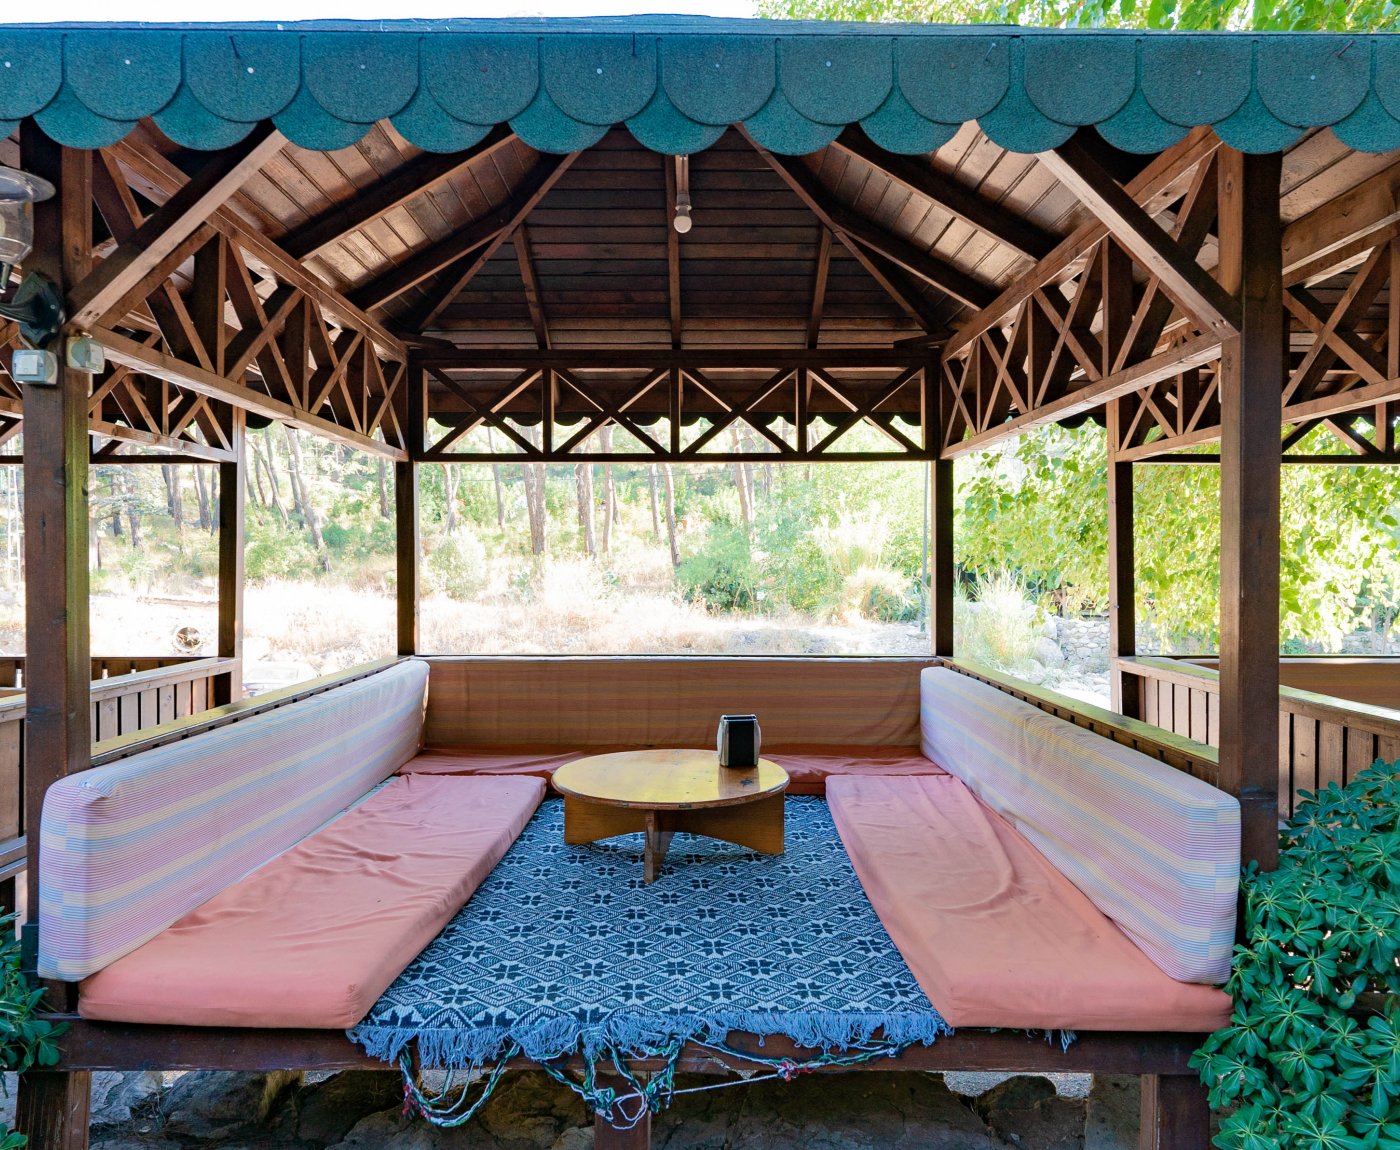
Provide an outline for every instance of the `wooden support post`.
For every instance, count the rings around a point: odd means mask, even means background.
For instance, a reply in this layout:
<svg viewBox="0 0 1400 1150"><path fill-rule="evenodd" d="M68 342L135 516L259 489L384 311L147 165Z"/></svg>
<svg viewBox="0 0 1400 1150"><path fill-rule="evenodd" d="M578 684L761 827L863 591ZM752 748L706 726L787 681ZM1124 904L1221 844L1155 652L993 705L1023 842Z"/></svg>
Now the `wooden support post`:
<svg viewBox="0 0 1400 1150"><path fill-rule="evenodd" d="M233 442L237 459L219 464L219 515L218 630L217 653L220 657L237 659L240 663L232 674L221 676L215 680L213 705L223 705L242 697L242 665L244 626L246 460L247 454L245 412L233 408Z"/></svg>
<svg viewBox="0 0 1400 1150"><path fill-rule="evenodd" d="M614 1128L602 1114L594 1116L594 1150L649 1150L651 1143L651 1115L646 1111L635 1125L625 1129ZM634 1094L623 1098L621 1107L631 1114L638 1107L645 1107L645 1103ZM622 1095L631 1087L618 1078L610 1084Z"/></svg>
<svg viewBox="0 0 1400 1150"><path fill-rule="evenodd" d="M954 460L940 459L930 463L930 557L930 630L933 655L951 658L954 654L954 606L956 579L954 536Z"/></svg>
<svg viewBox="0 0 1400 1150"><path fill-rule="evenodd" d="M1109 569L1109 643L1110 679L1113 709L1126 716L1142 719L1140 681L1136 675L1123 676L1115 660L1136 655L1134 500L1132 463L1115 458L1115 448L1120 441L1121 399L1108 404L1108 547Z"/></svg>
<svg viewBox="0 0 1400 1150"><path fill-rule="evenodd" d="M1208 1150L1210 1143L1210 1114L1205 1087L1195 1075L1150 1075L1141 1075L1140 1130L1139 1150Z"/></svg>
<svg viewBox="0 0 1400 1150"><path fill-rule="evenodd" d="M26 966L35 961L39 927L38 863L40 814L46 789L55 781L89 766L91 733L88 535L88 394L92 377L64 368L62 347L54 344L59 362L57 385L24 385L24 500L26 605L26 719L25 824L28 830L28 922L24 929ZM34 205L34 249L24 269L49 276L62 295L88 273L92 248L91 152L60 147L29 119L21 129L21 168L51 181L58 190L53 199ZM87 1145L89 1075L46 1072L27 1072L20 1080L17 1125L31 1146L54 1150L80 1150Z"/></svg>
<svg viewBox="0 0 1400 1150"><path fill-rule="evenodd" d="M397 651L400 656L417 655L419 644L419 503L418 480L415 462L395 462L395 509L397 580L396 589L397 611Z"/></svg>
<svg viewBox="0 0 1400 1150"><path fill-rule="evenodd" d="M1245 155L1227 147L1221 149L1219 174L1220 282L1239 302L1242 319L1239 333L1222 344L1220 467L1221 471L1220 786L1241 799L1242 856L1270 870L1277 863L1279 683L1280 461L1278 431L1281 421L1286 326L1282 301L1281 230L1278 208L1281 166L1280 155Z"/></svg>
<svg viewBox="0 0 1400 1150"><path fill-rule="evenodd" d="M36 1150L87 1150L90 1117L91 1073L84 1071L30 1071L21 1076L17 1102L16 1129L29 1137L28 1145Z"/></svg>

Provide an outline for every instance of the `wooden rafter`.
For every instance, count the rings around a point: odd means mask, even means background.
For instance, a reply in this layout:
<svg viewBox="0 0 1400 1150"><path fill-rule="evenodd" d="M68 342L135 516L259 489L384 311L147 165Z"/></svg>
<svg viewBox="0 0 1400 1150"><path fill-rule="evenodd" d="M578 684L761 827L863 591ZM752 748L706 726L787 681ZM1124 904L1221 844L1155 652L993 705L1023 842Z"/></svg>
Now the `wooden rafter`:
<svg viewBox="0 0 1400 1150"><path fill-rule="evenodd" d="M109 256L70 291L68 303L69 320L79 328L90 328L107 319L113 308L130 295L139 293L143 284L164 280L163 262L214 215L244 183L285 146L285 138L268 123L256 128L243 142L218 153L194 177L189 179L155 212L130 233Z"/></svg>
<svg viewBox="0 0 1400 1150"><path fill-rule="evenodd" d="M1195 253L1182 250L1162 227L1096 161L1082 144L1072 139L1056 150L1039 155L1039 161L1065 185L1077 194L1137 262L1160 280L1163 289L1201 324L1223 339L1239 328L1239 304L1196 262Z"/></svg>
<svg viewBox="0 0 1400 1150"><path fill-rule="evenodd" d="M814 268L805 345L811 350L818 346L822 321L824 313L826 290L829 270L832 236L831 230L822 225L820 232L816 263Z"/></svg>
<svg viewBox="0 0 1400 1150"><path fill-rule="evenodd" d="M799 161L776 155L761 146L744 132L760 155L823 224L845 242L849 240L886 258L917 278L970 307L983 308L996 296L993 289L903 240L886 232L838 201L820 182L814 173Z"/></svg>
<svg viewBox="0 0 1400 1150"><path fill-rule="evenodd" d="M1369 251L1400 234L1400 162L1387 168L1339 196L1319 206L1286 226L1283 235L1284 285L1290 286L1335 273L1365 258Z"/></svg>
<svg viewBox="0 0 1400 1150"><path fill-rule="evenodd" d="M405 323L407 331L425 328L511 235L516 227L569 167L578 153L543 156L503 205L350 293L350 298L367 309L381 308L403 293L446 270L451 269L452 290L436 294L431 305L421 312L421 322L416 318ZM459 275L453 266L465 260L468 265L467 274Z"/></svg>
<svg viewBox="0 0 1400 1150"><path fill-rule="evenodd" d="M453 153L424 153L358 193L346 203L328 209L281 236L278 244L293 258L306 260L406 203L429 192L481 160L489 157L517 139L506 125L497 125L478 143L465 151Z"/></svg>
<svg viewBox="0 0 1400 1150"><path fill-rule="evenodd" d="M911 192L931 200L966 223L1020 253L1033 259L1043 258L1057 245L1059 238L1030 221L973 191L954 178L912 158L888 152L878 147L859 129L851 127L844 130L832 146L856 157Z"/></svg>
<svg viewBox="0 0 1400 1150"><path fill-rule="evenodd" d="M541 349L548 350L551 346L551 338L535 268L527 227L522 221L515 229L512 239L537 345Z"/></svg>

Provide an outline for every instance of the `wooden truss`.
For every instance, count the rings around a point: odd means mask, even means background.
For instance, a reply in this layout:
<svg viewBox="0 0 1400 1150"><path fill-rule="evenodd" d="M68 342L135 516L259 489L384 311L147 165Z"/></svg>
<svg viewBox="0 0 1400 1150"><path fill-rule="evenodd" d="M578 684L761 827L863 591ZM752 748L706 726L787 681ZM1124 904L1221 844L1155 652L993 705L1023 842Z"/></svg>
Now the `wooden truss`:
<svg viewBox="0 0 1400 1150"><path fill-rule="evenodd" d="M1400 240L1383 236L1362 254L1344 288L1330 277L1313 286L1297 281L1286 287L1282 298L1292 326L1289 368L1282 393L1284 427L1280 445L1286 462L1400 463L1395 427L1400 411L1400 305ZM1170 455L1214 441L1220 434L1220 402L1214 365L1184 370L1120 401L1119 434L1110 447L1122 462L1165 458L1174 462L1211 461L1213 454ZM1306 439L1315 448L1319 438L1332 441L1332 451L1300 450Z"/></svg>
<svg viewBox="0 0 1400 1150"><path fill-rule="evenodd" d="M1237 322L1235 301L1204 271L1203 260L1216 248L1212 230L1218 213L1215 145L1197 135L1149 166L1136 180L1121 188L1098 168L1084 149L1072 145L1041 158L1078 188L1096 214L947 342L943 358L943 457L950 457L977 449L1008 435L1086 412L1219 358L1221 344Z"/></svg>
<svg viewBox="0 0 1400 1150"><path fill-rule="evenodd" d="M775 461L850 460L928 460L937 454L937 417L930 386L933 364L926 355L880 351L779 351L738 352L467 352L411 358L413 429L421 438L412 451L415 460L577 462L584 460L717 462L762 456ZM880 431L878 447L862 449L847 434L862 424ZM606 438L597 434L608 427L624 434Z"/></svg>

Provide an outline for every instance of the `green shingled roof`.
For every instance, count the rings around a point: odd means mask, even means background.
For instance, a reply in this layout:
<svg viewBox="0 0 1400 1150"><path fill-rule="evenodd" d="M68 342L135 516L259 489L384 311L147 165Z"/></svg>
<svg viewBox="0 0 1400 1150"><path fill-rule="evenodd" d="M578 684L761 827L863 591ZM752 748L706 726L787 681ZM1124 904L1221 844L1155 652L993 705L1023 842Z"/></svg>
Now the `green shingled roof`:
<svg viewBox="0 0 1400 1150"><path fill-rule="evenodd" d="M1132 152L1157 152L1197 125L1211 124L1226 143L1248 152L1281 150L1312 127L1329 126L1346 146L1365 151L1400 149L1400 35L1204 33L1200 34L723 20L652 17L615 19L209 25L0 26L0 122L33 115L51 136L70 147L100 147L118 140L146 115L180 146L215 150L237 141L268 117L292 142L329 151L356 143L374 121L388 118L409 141L427 150L454 151L468 147L501 121L539 151L565 152L587 147L620 122L647 148L677 154L703 150L731 123L741 122L763 146L785 155L813 152L857 121L875 142L891 152L924 153L947 141L962 123L974 119L994 142L1030 154L1055 147L1080 126L1093 125L1110 143Z"/></svg>

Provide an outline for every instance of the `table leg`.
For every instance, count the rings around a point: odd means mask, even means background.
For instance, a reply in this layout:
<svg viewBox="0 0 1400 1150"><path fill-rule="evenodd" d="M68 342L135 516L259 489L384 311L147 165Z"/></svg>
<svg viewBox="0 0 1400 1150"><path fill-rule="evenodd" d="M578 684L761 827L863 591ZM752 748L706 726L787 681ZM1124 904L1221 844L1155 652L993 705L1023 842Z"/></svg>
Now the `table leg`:
<svg viewBox="0 0 1400 1150"><path fill-rule="evenodd" d="M784 821L784 797L781 794L737 806L670 812L672 829L705 836L747 847L760 853L779 855L785 850Z"/></svg>
<svg viewBox="0 0 1400 1150"><path fill-rule="evenodd" d="M644 861L644 881L649 884L658 878L673 836L675 832L674 815L670 812L647 811L646 816Z"/></svg>
<svg viewBox="0 0 1400 1150"><path fill-rule="evenodd" d="M564 841L569 844L580 845L616 836L646 830L645 814L642 810L594 803L571 796L565 796L565 811Z"/></svg>

